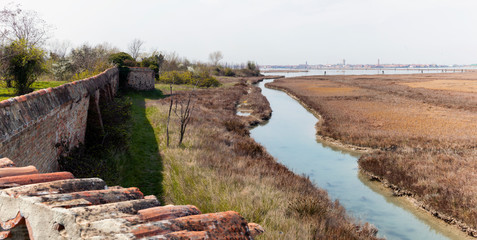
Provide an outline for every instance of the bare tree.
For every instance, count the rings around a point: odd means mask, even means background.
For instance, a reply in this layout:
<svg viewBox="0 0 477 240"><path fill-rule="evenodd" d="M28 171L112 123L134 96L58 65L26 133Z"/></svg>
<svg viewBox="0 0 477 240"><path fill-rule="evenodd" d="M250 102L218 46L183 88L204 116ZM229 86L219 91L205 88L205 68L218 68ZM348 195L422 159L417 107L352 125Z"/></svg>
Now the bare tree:
<svg viewBox="0 0 477 240"><path fill-rule="evenodd" d="M108 58L112 53L116 53L117 49L113 47L108 43L104 43L93 46L85 42L84 44L76 48L72 49L70 55L69 53L69 58L71 61L72 66L71 66L74 73L79 73L87 70L88 71L93 72L97 70L101 71L111 66Z"/></svg>
<svg viewBox="0 0 477 240"><path fill-rule="evenodd" d="M56 40L49 42L48 47L50 54L53 55L59 59L64 59L72 45L70 41L66 40L62 41Z"/></svg>
<svg viewBox="0 0 477 240"><path fill-rule="evenodd" d="M180 146L182 144L184 136L186 132L187 125L189 124L191 115L193 111L194 107L194 104L190 101L192 101L192 95L190 92L186 101L180 101L176 100L175 103L175 107L174 112L179 119L180 126L179 139L178 145Z"/></svg>
<svg viewBox="0 0 477 240"><path fill-rule="evenodd" d="M187 100L177 100L175 101L175 105L174 112L179 119L180 127L178 146L182 144L184 136L186 132L187 127L190 122L191 116L195 106L194 102L192 100L192 96L199 82L200 81L197 81L192 91L187 93L189 94L188 95Z"/></svg>
<svg viewBox="0 0 477 240"><path fill-rule="evenodd" d="M165 60L161 66L160 72L161 71L169 71L178 70L180 66L181 60L179 56L176 52L172 52L170 53L166 53L164 57L164 61Z"/></svg>
<svg viewBox="0 0 477 240"><path fill-rule="evenodd" d="M143 41L139 39L134 39L128 46L128 48L129 52L134 59L135 61L139 57L142 45L144 44L144 41Z"/></svg>
<svg viewBox="0 0 477 240"><path fill-rule="evenodd" d="M217 66L219 61L223 59L223 55L221 51L216 51L209 54L209 59L214 66Z"/></svg>
<svg viewBox="0 0 477 240"><path fill-rule="evenodd" d="M52 27L39 17L38 13L34 11L27 11L20 9L19 5L17 5L12 8L8 6L4 7L0 12L0 38L2 45L4 45L9 42L22 39L26 42L28 46L42 46L49 37L48 35Z"/></svg>

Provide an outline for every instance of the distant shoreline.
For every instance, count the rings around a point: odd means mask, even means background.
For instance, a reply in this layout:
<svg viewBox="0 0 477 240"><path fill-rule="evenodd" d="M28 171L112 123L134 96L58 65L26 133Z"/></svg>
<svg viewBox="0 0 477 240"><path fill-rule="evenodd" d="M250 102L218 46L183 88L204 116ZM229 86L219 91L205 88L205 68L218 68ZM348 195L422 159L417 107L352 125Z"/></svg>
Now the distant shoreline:
<svg viewBox="0 0 477 240"><path fill-rule="evenodd" d="M301 72L308 72L308 70L301 70L297 69L293 70L288 70L278 69L276 70L273 69L269 70L265 70L260 72L263 73L284 73Z"/></svg>
<svg viewBox="0 0 477 240"><path fill-rule="evenodd" d="M286 73L301 72L318 71L322 70L341 71L357 71L355 70L370 71L390 70L401 71L414 71L437 70L441 70L444 72L472 72L476 71L476 69L470 68L320 68L316 69L315 68L311 69L266 69L261 71L261 73Z"/></svg>

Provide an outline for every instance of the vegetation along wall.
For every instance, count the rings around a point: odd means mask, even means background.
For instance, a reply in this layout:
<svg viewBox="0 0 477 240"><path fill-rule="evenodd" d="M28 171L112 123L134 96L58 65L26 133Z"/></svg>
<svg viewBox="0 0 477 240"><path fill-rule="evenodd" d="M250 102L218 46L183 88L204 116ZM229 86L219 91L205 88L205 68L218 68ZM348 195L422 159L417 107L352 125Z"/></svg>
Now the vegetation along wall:
<svg viewBox="0 0 477 240"><path fill-rule="evenodd" d="M35 165L40 172L52 172L57 170L57 159L64 150L76 146L84 141L87 122L94 122L98 124L102 124L99 106L99 101L110 101L117 92L119 85L119 72L117 68L112 68L96 76L82 80L62 85L58 87L45 89L6 100L0 102L0 157L6 157L16 160L17 166ZM146 72L150 72L149 79L142 77L140 81L131 81L130 87L140 86L141 91L148 89L144 86L146 81L150 90L154 85L154 75L152 70L140 69L142 75L146 75ZM98 114L89 114L96 117L97 121L88 121L88 114L91 110ZM131 69L130 75L134 76L135 69Z"/></svg>

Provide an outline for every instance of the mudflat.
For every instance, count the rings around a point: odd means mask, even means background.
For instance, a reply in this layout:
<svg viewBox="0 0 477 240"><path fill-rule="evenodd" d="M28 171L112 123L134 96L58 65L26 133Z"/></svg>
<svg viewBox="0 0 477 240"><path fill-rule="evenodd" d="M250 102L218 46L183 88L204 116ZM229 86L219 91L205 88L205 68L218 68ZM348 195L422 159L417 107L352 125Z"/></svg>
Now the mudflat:
<svg viewBox="0 0 477 240"><path fill-rule="evenodd" d="M464 73L397 75L325 76L313 76L279 79L269 86L287 91L321 115L322 120L317 125L318 134L348 144L376 149L371 153L364 154L359 161L360 167L369 173L393 186L397 195L411 195L422 203L422 207L448 222L459 226L470 235L477 235L477 178L475 174L477 167L477 73L472 72Z"/></svg>

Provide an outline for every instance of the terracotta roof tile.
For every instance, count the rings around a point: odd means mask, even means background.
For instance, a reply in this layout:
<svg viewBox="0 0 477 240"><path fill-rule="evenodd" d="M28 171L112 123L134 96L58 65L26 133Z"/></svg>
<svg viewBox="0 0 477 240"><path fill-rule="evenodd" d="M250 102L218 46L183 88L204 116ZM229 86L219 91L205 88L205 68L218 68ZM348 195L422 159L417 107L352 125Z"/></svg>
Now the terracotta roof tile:
<svg viewBox="0 0 477 240"><path fill-rule="evenodd" d="M231 211L218 213L202 214L197 207L190 205L177 206L173 205L162 206L155 196L146 196L137 188L107 187L104 181L98 178L75 179L71 173L62 172L38 174L35 167L14 167L14 163L4 157L0 161L0 189L0 200L5 202L0 208L0 239L10 238L16 238L15 231L9 231L19 225L25 223L31 239L136 239L140 238L147 239L251 239L265 230L257 224L249 223L236 212Z"/></svg>
<svg viewBox="0 0 477 240"><path fill-rule="evenodd" d="M57 180L71 179L75 177L70 173L68 172L57 172L53 173L33 174L16 176L4 177L0 178L0 188L14 187L17 186L32 184L45 182L49 182Z"/></svg>
<svg viewBox="0 0 477 240"><path fill-rule="evenodd" d="M25 167L8 167L0 168L0 178L4 177L15 176L33 174L38 174L38 170L33 166L29 166Z"/></svg>

